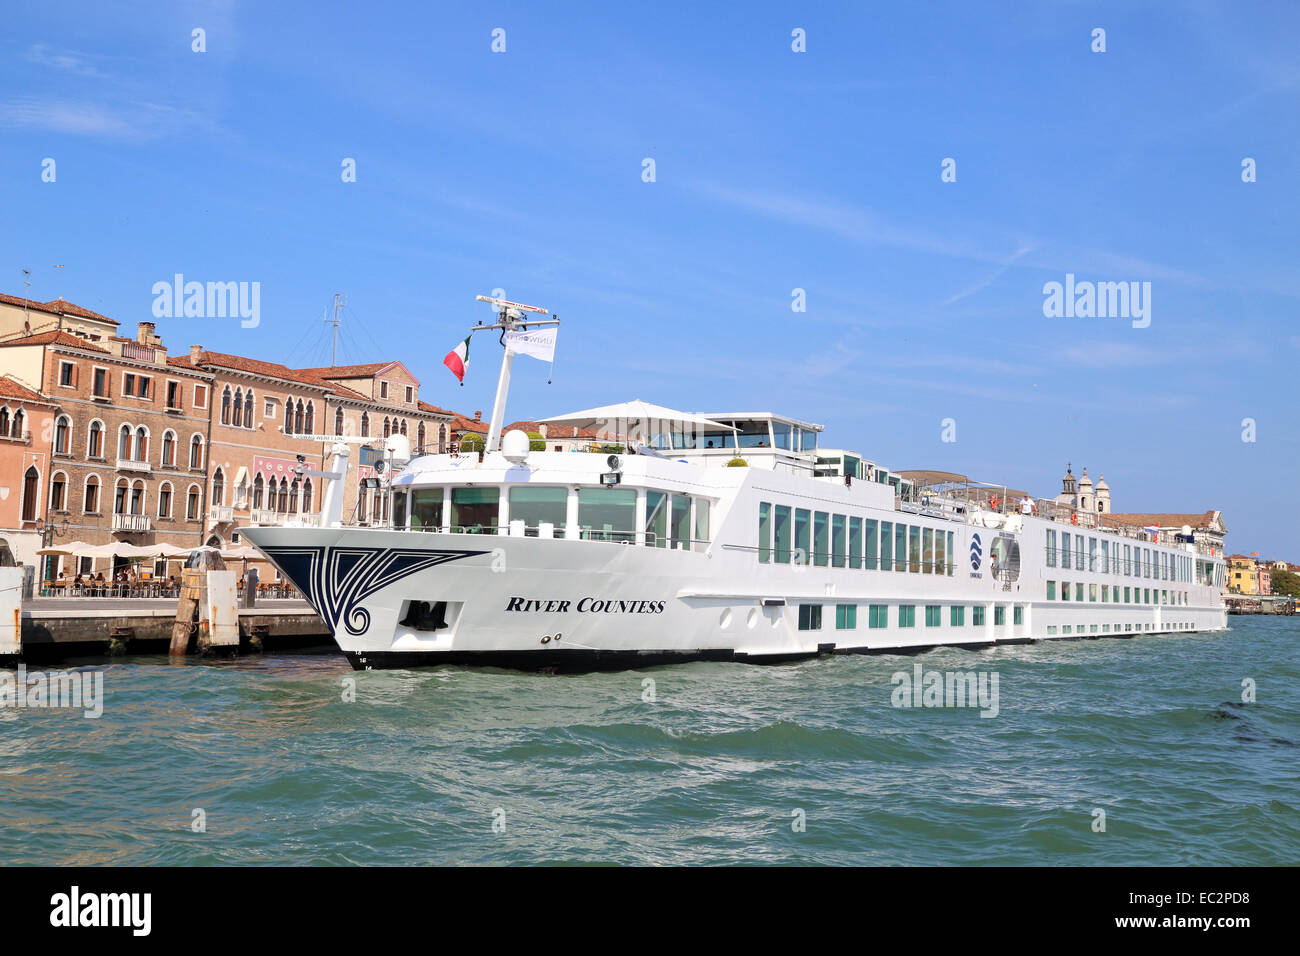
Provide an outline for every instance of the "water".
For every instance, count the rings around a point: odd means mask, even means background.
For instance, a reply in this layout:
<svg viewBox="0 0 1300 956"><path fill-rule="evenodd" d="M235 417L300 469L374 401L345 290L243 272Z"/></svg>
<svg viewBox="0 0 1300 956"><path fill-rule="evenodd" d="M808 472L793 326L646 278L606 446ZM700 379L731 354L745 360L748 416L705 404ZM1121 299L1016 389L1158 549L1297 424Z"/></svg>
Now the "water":
<svg viewBox="0 0 1300 956"><path fill-rule="evenodd" d="M915 657L834 657L788 666L706 664L587 676L546 676L457 668L355 674L334 655L249 658L232 663L171 665L155 658L103 667L106 701L102 719L67 711L0 710L0 819L6 862L56 864L727 864L1289 864L1300 858L1300 622L1290 618L1237 618L1230 633L1054 643L973 652L946 649ZM993 671L999 675L999 716L982 719L976 709L901 709L891 706L891 675L917 663L928 669ZM1243 678L1257 682L1257 702L1241 703ZM356 676L356 701L343 702L343 680ZM206 813L206 833L191 832L194 809ZM1097 808L1106 811L1106 832L1092 832ZM645 678L655 681L656 702L643 701ZM792 828L801 809L807 829Z"/></svg>

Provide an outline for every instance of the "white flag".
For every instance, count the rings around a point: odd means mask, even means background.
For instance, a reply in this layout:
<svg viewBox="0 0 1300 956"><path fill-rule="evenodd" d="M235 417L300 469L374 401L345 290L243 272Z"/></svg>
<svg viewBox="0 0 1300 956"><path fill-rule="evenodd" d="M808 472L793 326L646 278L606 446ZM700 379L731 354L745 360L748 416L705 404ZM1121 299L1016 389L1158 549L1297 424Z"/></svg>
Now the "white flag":
<svg viewBox="0 0 1300 956"><path fill-rule="evenodd" d="M504 339L506 347L517 354L527 355L543 361L553 362L558 331L558 327L553 326L527 331L510 331L505 333Z"/></svg>

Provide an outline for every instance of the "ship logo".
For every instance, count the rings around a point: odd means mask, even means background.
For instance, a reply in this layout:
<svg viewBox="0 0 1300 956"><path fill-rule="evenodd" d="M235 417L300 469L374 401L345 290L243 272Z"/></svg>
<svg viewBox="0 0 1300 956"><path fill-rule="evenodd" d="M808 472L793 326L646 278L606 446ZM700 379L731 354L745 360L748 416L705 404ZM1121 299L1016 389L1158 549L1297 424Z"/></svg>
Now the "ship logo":
<svg viewBox="0 0 1300 956"><path fill-rule="evenodd" d="M370 625L370 613L360 604L370 595L408 576L444 563L486 553L482 551L351 547L271 546L262 549L276 567L296 586L335 634L340 626L353 636L363 634Z"/></svg>
<svg viewBox="0 0 1300 956"><path fill-rule="evenodd" d="M975 532L972 536L970 548L970 557L971 567L973 571L979 571L982 559L982 547L979 534Z"/></svg>

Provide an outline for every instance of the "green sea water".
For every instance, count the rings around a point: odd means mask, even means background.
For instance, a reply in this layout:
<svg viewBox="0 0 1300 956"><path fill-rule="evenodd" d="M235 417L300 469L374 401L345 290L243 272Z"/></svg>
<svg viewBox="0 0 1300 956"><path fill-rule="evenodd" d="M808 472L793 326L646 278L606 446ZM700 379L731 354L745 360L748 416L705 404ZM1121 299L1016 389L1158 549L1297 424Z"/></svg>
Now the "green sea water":
<svg viewBox="0 0 1300 956"><path fill-rule="evenodd" d="M1228 633L1072 641L971 651L944 649L917 656L829 657L794 665L695 664L610 674L551 676L466 668L354 673L333 654L249 657L234 662L170 664L161 658L87 667L104 674L104 712L97 720L72 711L0 709L0 823L8 864L952 864L1221 865L1294 864L1300 854L1300 619L1236 617ZM997 716L968 707L895 707L895 673L979 671L999 677ZM1254 684L1254 701L1243 701L1243 681Z"/></svg>

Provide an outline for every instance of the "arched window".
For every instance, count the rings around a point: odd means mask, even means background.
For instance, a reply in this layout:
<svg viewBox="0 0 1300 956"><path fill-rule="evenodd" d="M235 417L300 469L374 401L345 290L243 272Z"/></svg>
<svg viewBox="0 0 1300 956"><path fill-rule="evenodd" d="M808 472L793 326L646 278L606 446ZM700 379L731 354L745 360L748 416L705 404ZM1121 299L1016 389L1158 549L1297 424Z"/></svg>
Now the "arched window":
<svg viewBox="0 0 1300 956"><path fill-rule="evenodd" d="M234 393L233 404L230 420L230 424L236 427L241 427L243 423L243 412L242 389L236 389Z"/></svg>
<svg viewBox="0 0 1300 956"><path fill-rule="evenodd" d="M231 417L231 389L227 385L223 391L220 420L222 424L229 424Z"/></svg>
<svg viewBox="0 0 1300 956"><path fill-rule="evenodd" d="M130 426L123 424L119 432L119 437L118 458L124 460L131 460L131 440L132 432Z"/></svg>
<svg viewBox="0 0 1300 956"><path fill-rule="evenodd" d="M296 514L298 509L299 489L300 491L299 480L295 478L290 487L288 513L292 514Z"/></svg>
<svg viewBox="0 0 1300 956"><path fill-rule="evenodd" d="M383 421L383 438L386 439L390 436L390 421L388 417L385 417Z"/></svg>
<svg viewBox="0 0 1300 956"><path fill-rule="evenodd" d="M310 478L304 480L303 488L302 507L303 514L310 514L312 510L312 483Z"/></svg>
<svg viewBox="0 0 1300 956"><path fill-rule="evenodd" d="M136 456L134 460L143 462L148 460L148 435L145 426L139 426L136 431L136 445L135 450Z"/></svg>
<svg viewBox="0 0 1300 956"><path fill-rule="evenodd" d="M219 506L223 504L224 481L224 475L222 469L218 468L215 472L213 478L211 499L213 506Z"/></svg>
<svg viewBox="0 0 1300 956"><path fill-rule="evenodd" d="M196 470L203 468L203 442L201 436L196 434L192 437L190 449L190 468Z"/></svg>
<svg viewBox="0 0 1300 956"><path fill-rule="evenodd" d="M71 429L71 419L65 415L60 415L56 420L54 450L56 454L66 454L70 453Z"/></svg>
<svg viewBox="0 0 1300 956"><path fill-rule="evenodd" d="M114 507L114 514L124 514L126 511L127 498L129 487L127 480L123 478L118 480L115 490Z"/></svg>
<svg viewBox="0 0 1300 956"><path fill-rule="evenodd" d="M302 434L304 430L304 406L300 398L296 404L294 424L294 432L297 434Z"/></svg>
<svg viewBox="0 0 1300 956"><path fill-rule="evenodd" d="M286 479L281 477L279 484L277 511L283 513L287 511L288 503L288 484Z"/></svg>
<svg viewBox="0 0 1300 956"><path fill-rule="evenodd" d="M425 444L426 432L424 423L420 422L418 425L417 434L417 449L422 450Z"/></svg>
<svg viewBox="0 0 1300 956"><path fill-rule="evenodd" d="M11 435L11 420L8 406L0 407L0 434Z"/></svg>
<svg viewBox="0 0 1300 956"><path fill-rule="evenodd" d="M24 476L21 509L21 520L26 521L35 521L39 512L39 497L40 475L35 466L30 466L26 471Z"/></svg>
<svg viewBox="0 0 1300 956"><path fill-rule="evenodd" d="M360 422L360 437L369 437L369 422L368 413L363 412Z"/></svg>
<svg viewBox="0 0 1300 956"><path fill-rule="evenodd" d="M408 423L406 419L403 419L401 425L400 433L404 436L408 436Z"/></svg>
<svg viewBox="0 0 1300 956"><path fill-rule="evenodd" d="M254 395L251 389L245 394L244 413L244 423L245 427L250 429L254 427Z"/></svg>
<svg viewBox="0 0 1300 956"><path fill-rule="evenodd" d="M91 422L88 434L87 456L91 458L103 458L103 425L98 419Z"/></svg>
<svg viewBox="0 0 1300 956"><path fill-rule="evenodd" d="M159 487L158 517L171 519L172 514L172 485L168 482L163 482Z"/></svg>
<svg viewBox="0 0 1300 956"><path fill-rule="evenodd" d="M263 475L259 472L256 476L253 485L253 492L252 509L263 509L264 487Z"/></svg>
<svg viewBox="0 0 1300 956"><path fill-rule="evenodd" d="M63 471L55 472L52 479L50 501L50 509L54 511L67 511L67 476Z"/></svg>
<svg viewBox="0 0 1300 956"><path fill-rule="evenodd" d="M306 434L314 434L314 403L309 401L306 407L305 426L304 430Z"/></svg>
<svg viewBox="0 0 1300 956"><path fill-rule="evenodd" d="M336 410L335 421L335 436L341 436L344 434L344 413L341 407Z"/></svg>
<svg viewBox="0 0 1300 956"><path fill-rule="evenodd" d="M200 492L197 485L190 485L187 494L186 516L188 520L196 520L199 518L200 506Z"/></svg>
<svg viewBox="0 0 1300 956"><path fill-rule="evenodd" d="M86 478L83 500L83 513L94 514L99 513L99 503L100 481L98 476L92 474Z"/></svg>
<svg viewBox="0 0 1300 956"><path fill-rule="evenodd" d="M11 437L19 439L24 438L25 416L23 410L20 408L14 412L12 428L10 432Z"/></svg>
<svg viewBox="0 0 1300 956"><path fill-rule="evenodd" d="M293 434L293 405L291 397L285 397L285 412L283 430L285 435Z"/></svg>
<svg viewBox="0 0 1300 956"><path fill-rule="evenodd" d="M175 465L175 433L169 429L164 432L162 443L161 464L169 467Z"/></svg>
<svg viewBox="0 0 1300 956"><path fill-rule="evenodd" d="M439 434L439 443L438 452L440 453L444 451L447 440L447 430L445 424L439 426L438 436Z"/></svg>
<svg viewBox="0 0 1300 956"><path fill-rule="evenodd" d="M144 514L145 488L143 481L137 480L133 485L131 491L130 513L134 515Z"/></svg>

